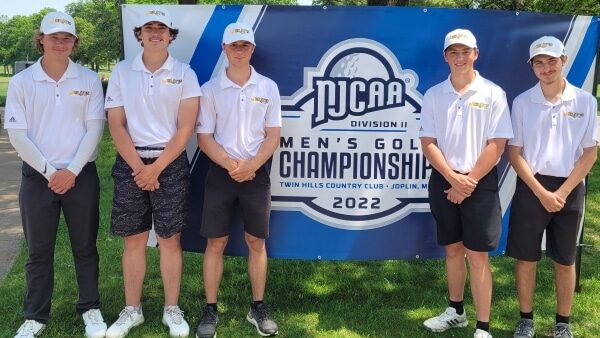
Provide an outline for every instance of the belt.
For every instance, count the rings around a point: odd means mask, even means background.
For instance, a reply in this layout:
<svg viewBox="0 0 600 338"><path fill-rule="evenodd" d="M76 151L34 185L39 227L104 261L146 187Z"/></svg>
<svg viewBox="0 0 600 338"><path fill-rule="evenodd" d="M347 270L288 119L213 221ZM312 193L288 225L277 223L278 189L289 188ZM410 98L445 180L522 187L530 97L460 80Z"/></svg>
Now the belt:
<svg viewBox="0 0 600 338"><path fill-rule="evenodd" d="M164 149L164 147L150 147L145 146L141 147L135 147L136 150L141 158L158 158Z"/></svg>

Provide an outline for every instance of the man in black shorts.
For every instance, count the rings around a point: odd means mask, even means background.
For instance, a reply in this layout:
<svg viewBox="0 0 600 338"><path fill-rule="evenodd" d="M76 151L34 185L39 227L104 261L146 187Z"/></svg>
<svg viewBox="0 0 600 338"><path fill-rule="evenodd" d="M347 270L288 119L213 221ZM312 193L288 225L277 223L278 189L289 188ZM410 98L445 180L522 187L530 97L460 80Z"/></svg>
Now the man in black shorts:
<svg viewBox="0 0 600 338"><path fill-rule="evenodd" d="M280 99L277 85L271 80L259 74L249 63L255 48L254 35L251 27L241 23L233 23L226 27L223 37L222 48L228 60L228 66L222 73L202 86L201 112L197 129L199 147L212 161L206 179L201 234L208 239L203 262L203 272L206 302L196 334L199 338L215 337L217 321L217 296L223 269L223 253L229 237L231 218L235 210L240 210L245 226L245 238L248 248L248 269L252 290L253 301L247 318L262 336L271 336L278 333L277 324L271 319L263 300L267 271L267 256L265 240L268 236L271 197L268 161L279 144L281 121Z"/></svg>
<svg viewBox="0 0 600 338"><path fill-rule="evenodd" d="M457 29L447 34L444 45L444 58L450 68L450 75L448 79L429 89L425 94L422 107L420 136L423 152L433 168L429 183L429 196L431 212L436 221L438 244L445 246L449 296L449 307L441 314L424 321L424 327L435 332L442 332L450 328L467 326L467 319L462 302L467 271L465 264L465 255L469 261L471 289L475 305L477 321L474 338L491 338L489 323L492 289L492 278L487 254L496 248L501 232L501 210L498 193L498 181L496 165L505 147L506 139L512 137L509 112L504 91L492 82L482 77L473 67L479 53L475 38L469 30Z"/></svg>
<svg viewBox="0 0 600 338"><path fill-rule="evenodd" d="M573 86L561 74L567 59L562 42L555 37L545 36L533 42L530 48L530 61L534 73L539 81L535 86L518 96L513 103L512 122L515 136L509 142L509 159L518 176L516 189L512 202L506 255L517 258L515 275L520 307L520 319L514 334L514 338L532 338L535 334L533 316L533 300L535 285L536 264L541 258L541 243L545 229L547 254L554 263L557 301L556 322L553 333L555 338L572 338L569 321L575 286L576 275L574 267L578 229L582 215L585 191L583 180L592 168L597 156L596 100L591 94Z"/></svg>

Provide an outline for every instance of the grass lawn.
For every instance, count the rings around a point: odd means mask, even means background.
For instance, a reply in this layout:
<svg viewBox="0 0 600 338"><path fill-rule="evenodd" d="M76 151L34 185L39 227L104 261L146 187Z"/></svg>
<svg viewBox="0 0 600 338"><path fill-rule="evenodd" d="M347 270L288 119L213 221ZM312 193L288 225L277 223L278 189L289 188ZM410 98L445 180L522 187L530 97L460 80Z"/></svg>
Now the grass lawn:
<svg viewBox="0 0 600 338"><path fill-rule="evenodd" d="M280 326L280 337L327 337L331 338L370 337L470 337L474 329L472 301L467 288L465 302L471 323L468 328L452 330L441 335L429 333L422 328L422 320L439 312L447 305L444 260L353 262L297 261L273 259L270 263L266 301L270 303ZM585 247L583 253L581 282L582 292L576 295L572 321L577 337L600 337L600 264L600 165L596 165L591 176L586 223ZM122 277L120 261L122 241L110 235L108 230L112 193L112 182L110 168L114 158L114 149L107 132L102 142L98 165L101 178L101 226L98 243L101 258L100 285L104 317L109 324L115 320L123 305ZM81 337L83 332L81 320L74 311L74 304L77 298L74 270L65 227L60 227L55 258L55 285L51 320L43 337ZM220 322L218 330L219 337L258 337L253 327L244 318L250 299L250 289L247 281L245 259L229 257L226 261L220 296ZM492 334L496 337L509 337L519 314L514 286L512 258L494 256L492 263L494 274L494 290L492 324ZM168 337L167 329L160 322L163 304L157 250L148 248L148 267L143 300L146 323L132 331L128 337ZM0 285L0 337L11 337L22 321L22 304L24 284L25 245L19 257L8 276ZM199 321L198 315L203 304L203 293L201 276L202 254L185 253L181 305L193 330ZM554 320L554 294L552 269L549 261L544 259L538 269L538 285L535 305L538 337L548 336Z"/></svg>
<svg viewBox="0 0 600 338"><path fill-rule="evenodd" d="M269 267L269 277L266 300L272 307L280 328L279 337L304 338L404 337L408 338L431 337L471 337L474 327L472 299L467 287L465 301L470 323L469 327L440 334L427 333L422 327L422 320L438 313L447 305L444 260L352 262L304 261L271 259ZM600 233L600 164L597 163L590 176L588 201L586 215L581 281L582 291L575 296L572 319L576 337L600 337ZM122 276L120 260L122 249L122 240L109 234L109 221L112 195L112 182L110 171L115 152L109 134L105 133L97 163L101 181L101 226L98 238L98 246L101 258L100 285L103 314L109 325L116 319L123 305ZM55 283L51 321L42 337L83 337L83 323L74 310L77 294L73 264L66 231L63 223L59 230L55 260ZM245 258L227 257L220 295L220 322L217 336L230 338L258 337L255 330L245 319L251 293L246 274ZM493 257L491 261L494 274L494 292L491 324L493 337L509 337L518 318L518 306L514 287L513 260L506 257ZM22 303L24 288L24 264L26 253L24 244L18 259L6 279L0 283L0 337L12 337L22 321ZM168 333L161 323L162 297L157 249L148 248L148 264L143 300L146 323L129 334L132 338L167 337ZM201 274L202 254L185 253L180 305L185 312L193 331L199 320L198 316L204 301ZM550 262L544 258L539 266L535 306L538 337L549 337L554 318L554 298L553 275ZM7 78L0 76L0 99L2 95Z"/></svg>
<svg viewBox="0 0 600 338"><path fill-rule="evenodd" d="M2 74L0 74L0 106L4 106L6 102L6 94L8 87L8 83L10 79L10 76Z"/></svg>

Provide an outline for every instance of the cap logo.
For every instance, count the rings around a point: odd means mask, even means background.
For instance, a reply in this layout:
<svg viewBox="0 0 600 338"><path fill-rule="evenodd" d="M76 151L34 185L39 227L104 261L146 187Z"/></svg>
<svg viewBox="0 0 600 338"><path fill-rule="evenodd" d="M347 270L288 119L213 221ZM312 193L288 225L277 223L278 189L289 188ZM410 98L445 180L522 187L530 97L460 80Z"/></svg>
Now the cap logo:
<svg viewBox="0 0 600 338"><path fill-rule="evenodd" d="M165 16L167 15L163 12L158 10L151 10L147 12L146 11L146 15L152 15L161 16Z"/></svg>
<svg viewBox="0 0 600 338"><path fill-rule="evenodd" d="M449 39L456 39L467 38L469 37L465 34L458 33L460 34L454 34L449 37Z"/></svg>
<svg viewBox="0 0 600 338"><path fill-rule="evenodd" d="M534 49L543 49L548 47L552 47L553 45L553 43L549 42L545 42L538 44L534 46Z"/></svg>
<svg viewBox="0 0 600 338"><path fill-rule="evenodd" d="M247 29L241 28L233 28L235 29L231 29L230 33L235 34L235 33L244 34L248 34L251 32Z"/></svg>
<svg viewBox="0 0 600 338"><path fill-rule="evenodd" d="M68 25L70 26L73 24L68 20L66 19L56 18L51 21L58 24Z"/></svg>

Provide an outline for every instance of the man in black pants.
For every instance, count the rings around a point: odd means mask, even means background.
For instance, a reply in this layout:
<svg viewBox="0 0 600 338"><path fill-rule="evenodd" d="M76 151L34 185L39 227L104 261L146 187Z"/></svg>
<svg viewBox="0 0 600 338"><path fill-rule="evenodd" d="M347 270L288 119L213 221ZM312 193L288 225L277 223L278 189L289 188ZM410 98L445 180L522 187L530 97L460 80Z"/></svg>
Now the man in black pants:
<svg viewBox="0 0 600 338"><path fill-rule="evenodd" d="M104 128L103 94L101 84L97 74L71 61L69 57L78 43L74 20L69 15L59 12L51 12L45 16L35 37L38 49L43 55L36 63L11 79L8 90L4 124L11 142L23 160L22 179L19 200L23 227L28 249L26 268L27 287L24 304L25 323L19 328L16 337L36 337L42 332L49 318L54 278L53 261L57 230L61 211L65 218L70 238L79 290L77 310L84 318L86 337L105 337L106 326L99 309L100 304L98 288L99 259L96 243L99 221L99 181L94 161L97 155L97 148Z"/></svg>

